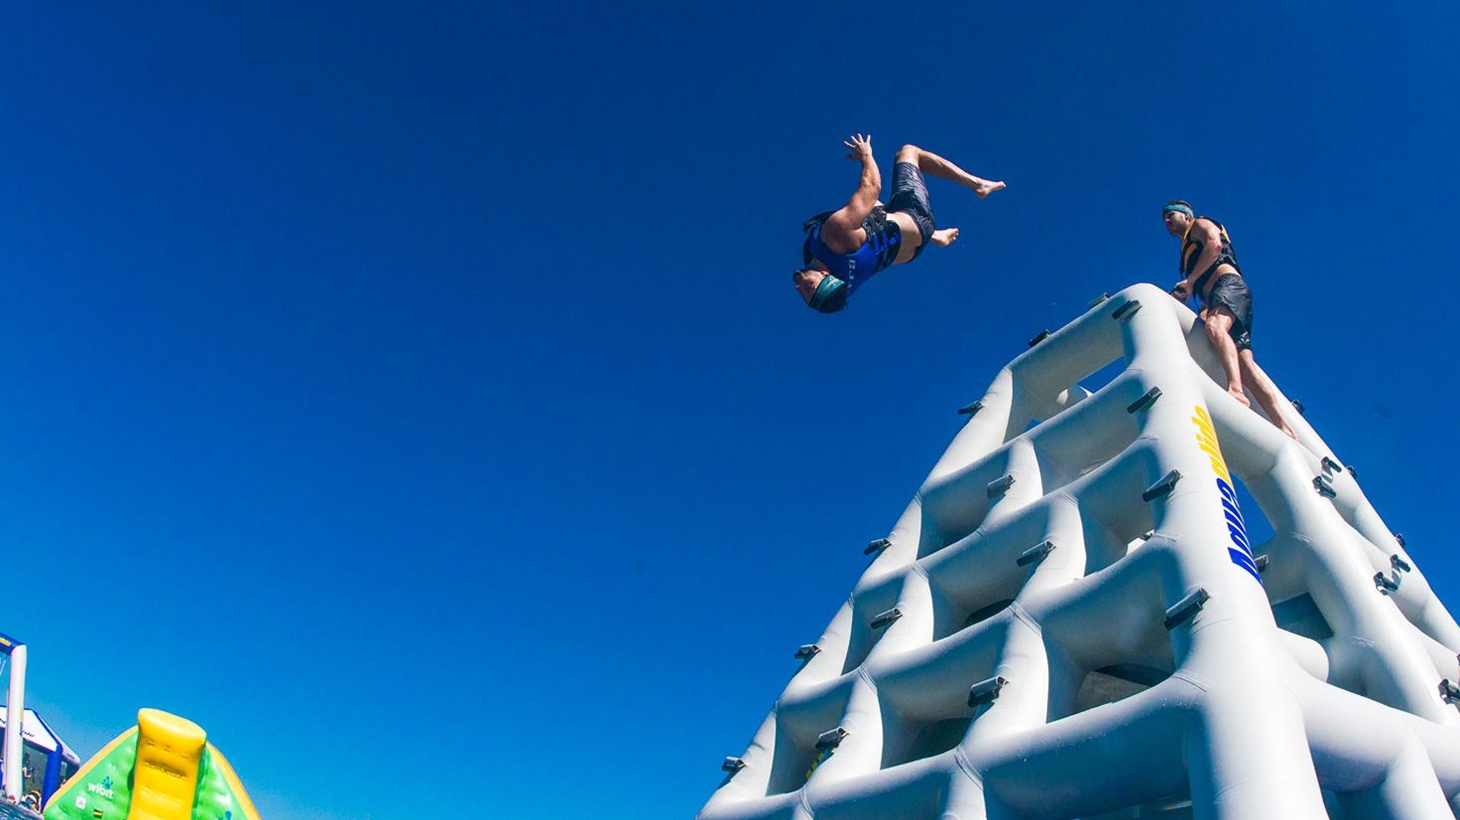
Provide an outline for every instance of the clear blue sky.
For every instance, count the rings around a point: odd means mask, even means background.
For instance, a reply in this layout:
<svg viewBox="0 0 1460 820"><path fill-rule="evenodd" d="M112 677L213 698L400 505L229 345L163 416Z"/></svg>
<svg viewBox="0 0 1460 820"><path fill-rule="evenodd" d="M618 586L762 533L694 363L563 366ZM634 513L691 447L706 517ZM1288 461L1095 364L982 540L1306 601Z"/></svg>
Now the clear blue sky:
<svg viewBox="0 0 1460 820"><path fill-rule="evenodd" d="M865 565L860 546L886 532L959 425L955 415L1038 330L1062 326L1100 292L1174 277L1176 249L1158 217L1163 201L1181 196L1228 224L1255 292L1258 359L1333 446L1452 608L1460 604L1450 519L1454 462L1457 132L1457 5L1436 0L1384 7L1303 2L1070 4L871 3L625 4L595 7L551 1L511 4L198 2L111 6L11 5L0 27L0 466L0 543L10 558L0 628L32 645L31 701L86 756L152 705L196 719L233 761L268 820L445 817L689 818L719 782L722 756L739 753L794 669L793 647L816 638ZM934 179L932 204L963 240L877 278L837 317L811 314L790 289L805 215L840 204L857 178L840 140L867 131L888 174L897 145L916 141L1010 187L984 202Z"/></svg>

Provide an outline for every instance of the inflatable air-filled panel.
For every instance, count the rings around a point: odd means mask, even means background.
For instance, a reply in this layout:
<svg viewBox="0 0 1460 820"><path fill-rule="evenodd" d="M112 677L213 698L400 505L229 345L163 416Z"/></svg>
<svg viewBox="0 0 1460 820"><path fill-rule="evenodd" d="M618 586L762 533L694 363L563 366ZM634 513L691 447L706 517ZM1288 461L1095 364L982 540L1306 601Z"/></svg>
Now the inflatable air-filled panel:
<svg viewBox="0 0 1460 820"><path fill-rule="evenodd" d="M218 750L206 741L205 730L188 720L156 709L141 709L138 715L138 727L127 730L98 753L49 801L44 814L46 820L261 820L234 770Z"/></svg>

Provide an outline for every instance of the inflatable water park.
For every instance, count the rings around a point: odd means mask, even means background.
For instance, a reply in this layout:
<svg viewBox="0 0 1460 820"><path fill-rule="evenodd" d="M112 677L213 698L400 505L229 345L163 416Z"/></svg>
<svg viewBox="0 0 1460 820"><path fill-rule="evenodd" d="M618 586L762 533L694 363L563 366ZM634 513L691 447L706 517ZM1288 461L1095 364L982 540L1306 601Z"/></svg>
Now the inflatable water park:
<svg viewBox="0 0 1460 820"><path fill-rule="evenodd" d="M152 708L141 708L134 724L84 763L37 712L24 706L28 645L0 633L0 659L8 676L3 722L4 741L0 756L0 787L6 800L0 804L0 817L54 820L261 820L240 779L221 752L209 741L203 728L185 718Z"/></svg>
<svg viewBox="0 0 1460 820"><path fill-rule="evenodd" d="M1145 818L1221 820L1454 819L1460 812L1460 631L1397 533L1371 505L1352 466L1304 419L1305 406L1282 395L1277 409L1296 438L1226 391L1221 365L1196 314L1158 287L1141 284L1098 299L1061 330L1040 332L960 413L963 425L890 528L842 554L871 562L823 631L786 655L799 665L747 746L723 759L724 779L698 815L699 820L1029 820Z"/></svg>

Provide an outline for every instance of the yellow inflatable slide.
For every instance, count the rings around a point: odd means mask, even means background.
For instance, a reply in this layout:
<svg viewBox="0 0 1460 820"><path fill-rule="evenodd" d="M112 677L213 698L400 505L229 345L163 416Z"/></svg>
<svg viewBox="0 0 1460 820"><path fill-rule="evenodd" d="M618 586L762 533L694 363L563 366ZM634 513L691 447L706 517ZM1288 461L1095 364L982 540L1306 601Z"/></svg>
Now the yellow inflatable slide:
<svg viewBox="0 0 1460 820"><path fill-rule="evenodd" d="M206 732L194 722L159 710L143 708L138 712L138 724L112 741L83 766L47 803L44 813L45 820L261 820L238 777L221 753L206 738Z"/></svg>

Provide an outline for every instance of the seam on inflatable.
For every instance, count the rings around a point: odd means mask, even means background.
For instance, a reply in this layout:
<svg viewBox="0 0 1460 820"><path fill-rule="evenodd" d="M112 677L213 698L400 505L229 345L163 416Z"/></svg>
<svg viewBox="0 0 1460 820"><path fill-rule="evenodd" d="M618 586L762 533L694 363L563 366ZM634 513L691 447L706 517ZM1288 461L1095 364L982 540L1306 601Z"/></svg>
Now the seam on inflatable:
<svg viewBox="0 0 1460 820"><path fill-rule="evenodd" d="M981 774L967 757L961 745L955 748L953 757L958 768L968 779L974 783L982 790L984 784L983 779Z"/></svg>
<svg viewBox="0 0 1460 820"><path fill-rule="evenodd" d="M1042 626L1016 600L1008 606L1014 618L1026 625L1036 636L1042 636Z"/></svg>
<svg viewBox="0 0 1460 820"><path fill-rule="evenodd" d="M1205 693L1210 691L1210 683L1194 673L1183 669L1175 671L1170 678L1182 681Z"/></svg>

